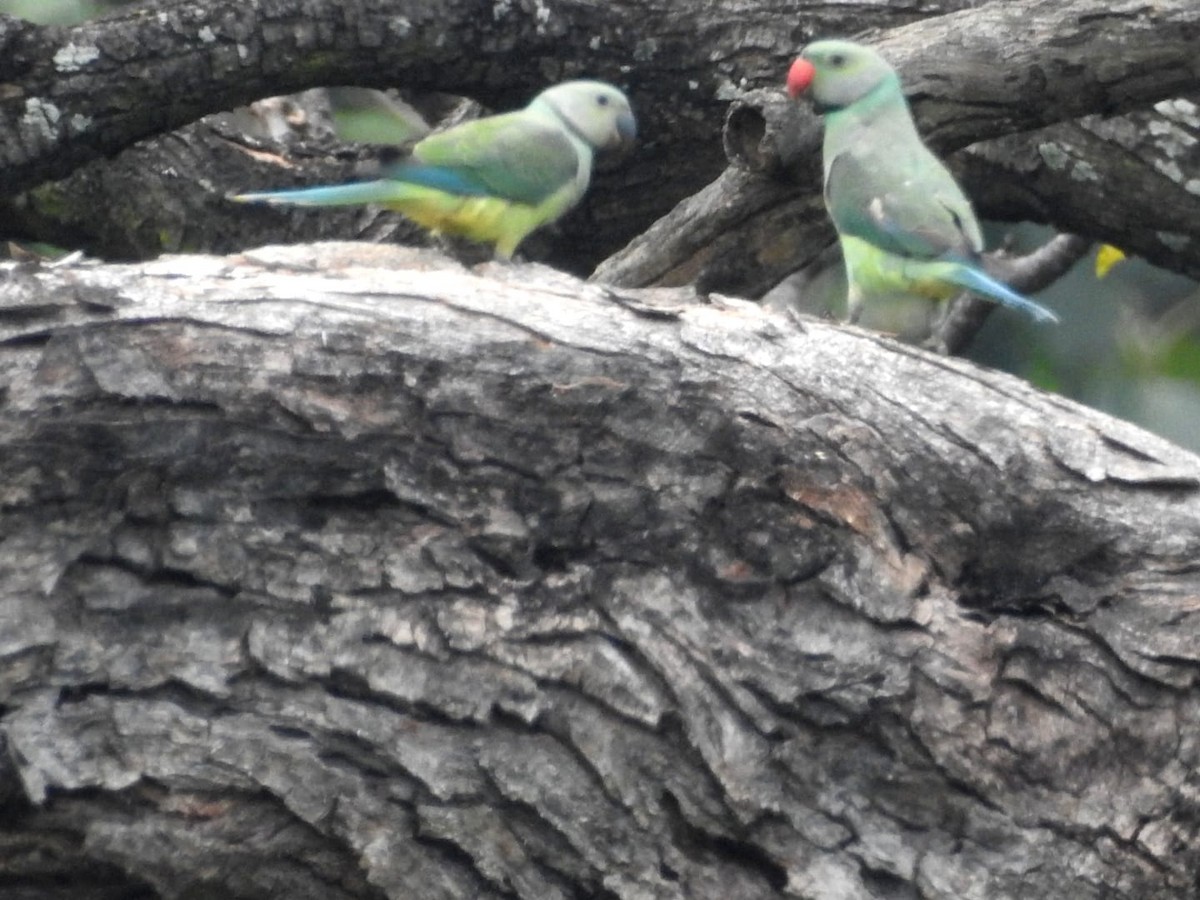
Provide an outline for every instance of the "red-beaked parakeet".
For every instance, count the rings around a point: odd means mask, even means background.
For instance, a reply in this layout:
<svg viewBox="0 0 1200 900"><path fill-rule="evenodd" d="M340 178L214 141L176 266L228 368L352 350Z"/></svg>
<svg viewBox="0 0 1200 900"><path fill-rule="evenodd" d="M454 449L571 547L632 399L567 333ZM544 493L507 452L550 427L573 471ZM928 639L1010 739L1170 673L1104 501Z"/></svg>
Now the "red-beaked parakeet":
<svg viewBox="0 0 1200 900"><path fill-rule="evenodd" d="M559 218L582 198L589 184L595 151L633 141L637 128L627 97L615 87L599 81L581 80L562 83L540 93L524 109L466 122L420 140L405 159L387 168L382 179L340 185L243 194L231 198L238 201L309 206L334 206L376 203L396 211L435 233L457 234L478 242L493 244L497 257L509 260L522 241L534 230Z"/></svg>
<svg viewBox="0 0 1200 900"><path fill-rule="evenodd" d="M942 301L966 289L1008 307L1023 310L1039 321L1058 321L1054 313L1008 288L982 270L983 238L971 205L945 165L925 146L917 131L895 70L876 52L865 46L842 40L823 40L808 45L790 67L786 87L791 98L807 93L825 117L823 149L824 198L842 245L848 282L849 321L856 321L865 302L877 296L907 294Z"/></svg>

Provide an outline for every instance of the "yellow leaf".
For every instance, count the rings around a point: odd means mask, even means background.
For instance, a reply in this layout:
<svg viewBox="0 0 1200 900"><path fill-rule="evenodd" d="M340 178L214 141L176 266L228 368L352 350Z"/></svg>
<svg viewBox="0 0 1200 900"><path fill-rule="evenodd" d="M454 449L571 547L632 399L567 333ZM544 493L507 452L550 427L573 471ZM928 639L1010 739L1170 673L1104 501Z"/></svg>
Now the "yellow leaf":
<svg viewBox="0 0 1200 900"><path fill-rule="evenodd" d="M1102 244L1098 251L1095 262L1095 272L1098 279L1104 278L1112 267L1126 258L1126 254L1118 248L1110 244Z"/></svg>

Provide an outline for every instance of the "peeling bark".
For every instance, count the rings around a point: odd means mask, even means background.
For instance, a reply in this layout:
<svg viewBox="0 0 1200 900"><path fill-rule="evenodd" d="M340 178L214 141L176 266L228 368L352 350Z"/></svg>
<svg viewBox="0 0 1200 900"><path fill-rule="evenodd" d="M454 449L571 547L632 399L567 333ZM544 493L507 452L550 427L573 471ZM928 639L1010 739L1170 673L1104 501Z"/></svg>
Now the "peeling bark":
<svg viewBox="0 0 1200 900"><path fill-rule="evenodd" d="M1169 898L1197 896L1197 824L1200 460L1151 435L1001 375L852 329L786 320L752 304L678 290L621 291L529 266L464 269L433 253L358 244L256 250L239 257L173 257L134 266L0 266L0 746L0 842L0 885L79 884L72 897L100 897L96 873L122 872L124 896L446 897Z"/></svg>

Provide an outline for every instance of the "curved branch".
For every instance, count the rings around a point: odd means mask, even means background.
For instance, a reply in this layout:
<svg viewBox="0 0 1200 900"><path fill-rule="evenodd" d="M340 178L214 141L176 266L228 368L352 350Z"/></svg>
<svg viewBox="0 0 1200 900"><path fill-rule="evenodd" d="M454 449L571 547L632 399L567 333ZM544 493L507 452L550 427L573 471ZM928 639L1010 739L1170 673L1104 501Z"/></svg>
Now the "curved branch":
<svg viewBox="0 0 1200 900"><path fill-rule="evenodd" d="M166 2L156 14L134 9L72 29L43 28L5 18L0 24L0 195L9 195L209 113L268 95L328 84L396 85L470 95L500 109L521 104L547 81L546 60L556 60L554 78L588 75L612 79L628 89L648 130L643 148L595 196L596 219L608 226L596 248L577 251L572 267L587 268L718 175L723 161L714 133L729 98L748 87L776 85L796 49L816 33L843 32L868 15L881 28L951 9L962 10L890 32L884 45L900 63L926 126L945 147L1094 112L1130 109L1197 85L1193 49L1200 15L1189 0L1156 3L1030 0L1016 3L818 4L804 11L804 32L796 31L796 10L757 0L708 4L698 14L680 18L674 2L641 0L597 4L568 0L482 4L459 0L278 0L269 4L219 0L210 3ZM211 210L228 186L202 180L182 187L196 195L168 209ZM568 244L586 248L595 228L586 214L567 221ZM697 269L685 249L703 242L694 235L657 272ZM189 223L166 215L145 230L175 236L189 231ZM742 221L758 214L761 191L735 198ZM120 220L95 227L96 232L133 231ZM778 255L769 234L763 234L758 252ZM716 274L703 280L729 290L737 284ZM781 274L771 270L763 284L773 284ZM725 250L714 246L705 256L720 257ZM135 235L131 247L148 243Z"/></svg>
<svg viewBox="0 0 1200 900"><path fill-rule="evenodd" d="M1182 57L1182 44L1155 63L1158 27L1179 29L1176 37L1191 43L1200 31L1200 8L1186 4L1151 9L1143 4L1106 5L1102 13L1086 18L1080 5L1051 3L998 3L923 21L887 32L878 43L900 70L922 130L932 145L944 152L981 140L1099 111L1114 112L1197 89L1200 77ZM735 164L763 175L725 173L696 196L687 199L597 269L597 279L630 286L678 283L676 273L685 272L702 288L756 297L811 261L829 243L832 233L821 212L819 160L819 121L792 110L766 92L749 92L738 100L727 124L726 145ZM1085 205L1053 221L1062 229L1092 235ZM1200 242L1192 241L1185 249L1189 266L1200 265ZM716 230L700 216L718 209L727 228ZM1099 146L1086 159L1114 158L1113 147ZM1165 207L1172 210L1195 203L1196 197L1177 197ZM789 169L790 185L771 188L780 169ZM1114 180L1113 193L1129 185L1128 177ZM994 213L987 202L979 203L982 214ZM1145 202L1149 212L1161 189Z"/></svg>
<svg viewBox="0 0 1200 900"><path fill-rule="evenodd" d="M1194 779L1200 750L1187 736L1197 712L1200 460L1150 435L997 374L849 329L807 322L802 330L748 302L697 305L689 291L617 291L535 267L460 268L433 253L364 245L264 248L235 258L178 257L127 267L0 265L0 476L5 514L0 520L0 730L0 798L27 797L18 822L29 840L59 842L41 858L109 863L164 892L314 898L654 896L739 899L821 892L978 900L1185 896L1200 864Z"/></svg>
<svg viewBox="0 0 1200 900"><path fill-rule="evenodd" d="M1036 250L1021 257L989 256L986 261L988 270L1022 293L1035 293L1054 283L1090 251L1093 245L1091 241L1074 235L1057 235ZM937 323L929 345L947 354L958 354L967 348L996 307L994 303L966 293L950 305L945 316Z"/></svg>
<svg viewBox="0 0 1200 900"><path fill-rule="evenodd" d="M702 15L682 17L670 0L621 0L600 4L579 0L485 3L468 0L215 0L201 3L175 0L148 7L139 6L69 29L39 26L0 16L0 191L5 196L64 174L85 161L112 154L141 139L179 127L205 115L269 96L329 85L395 86L468 95L496 108L518 107L550 81L583 76L606 78L627 87L645 118L697 139L707 133L703 123L723 108L718 89L745 80L773 80L793 46L791 22L781 22L777 5L760 0L714 5ZM812 28L869 11L882 24L911 21L915 15L971 4L919 2L893 12L876 4L845 3L809 17ZM706 146L696 142L696 163L708 163L699 185L717 170L719 146L706 158ZM678 179L678 165L657 174ZM556 72L547 78L548 60Z"/></svg>
<svg viewBox="0 0 1200 900"><path fill-rule="evenodd" d="M1116 244L1163 267L1200 279L1200 138L1200 116L1192 101L1178 99L1158 104L1156 108L1106 120L1091 118L981 144L958 156L959 170L980 208L994 218L1044 222L1062 230L1083 230L1094 239Z"/></svg>

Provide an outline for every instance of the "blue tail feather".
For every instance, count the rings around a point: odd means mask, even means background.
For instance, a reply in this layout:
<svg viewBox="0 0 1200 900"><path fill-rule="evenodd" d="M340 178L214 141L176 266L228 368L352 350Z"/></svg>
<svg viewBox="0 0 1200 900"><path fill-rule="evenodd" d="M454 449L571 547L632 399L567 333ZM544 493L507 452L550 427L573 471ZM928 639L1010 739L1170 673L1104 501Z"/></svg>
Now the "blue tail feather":
<svg viewBox="0 0 1200 900"><path fill-rule="evenodd" d="M959 286L992 300L1002 305L1028 313L1037 321L1058 323L1059 318L1055 313L1043 306L1023 296L975 267L965 264L960 264L955 267L953 282Z"/></svg>
<svg viewBox="0 0 1200 900"><path fill-rule="evenodd" d="M451 167L419 164L410 160L390 166L383 173L389 178L441 190L451 194L467 196L492 196L496 192L480 179L478 173L468 168L455 168Z"/></svg>
<svg viewBox="0 0 1200 900"><path fill-rule="evenodd" d="M953 281L961 287L1011 309L1027 313L1039 322L1058 322L1058 317L1044 306L1017 293L1010 287L971 265L961 264L955 266Z"/></svg>
<svg viewBox="0 0 1200 900"><path fill-rule="evenodd" d="M410 195L405 185L414 185L462 196L490 196L487 186L467 172L459 172L448 168L404 163L387 169L386 178L343 184L232 195L230 199L240 202L308 206L337 206L401 200Z"/></svg>
<svg viewBox="0 0 1200 900"><path fill-rule="evenodd" d="M304 206L335 206L385 202L391 199L401 199L396 196L402 189L402 183L389 180L375 180L347 184L251 193L233 195L229 198L239 202L277 204Z"/></svg>

